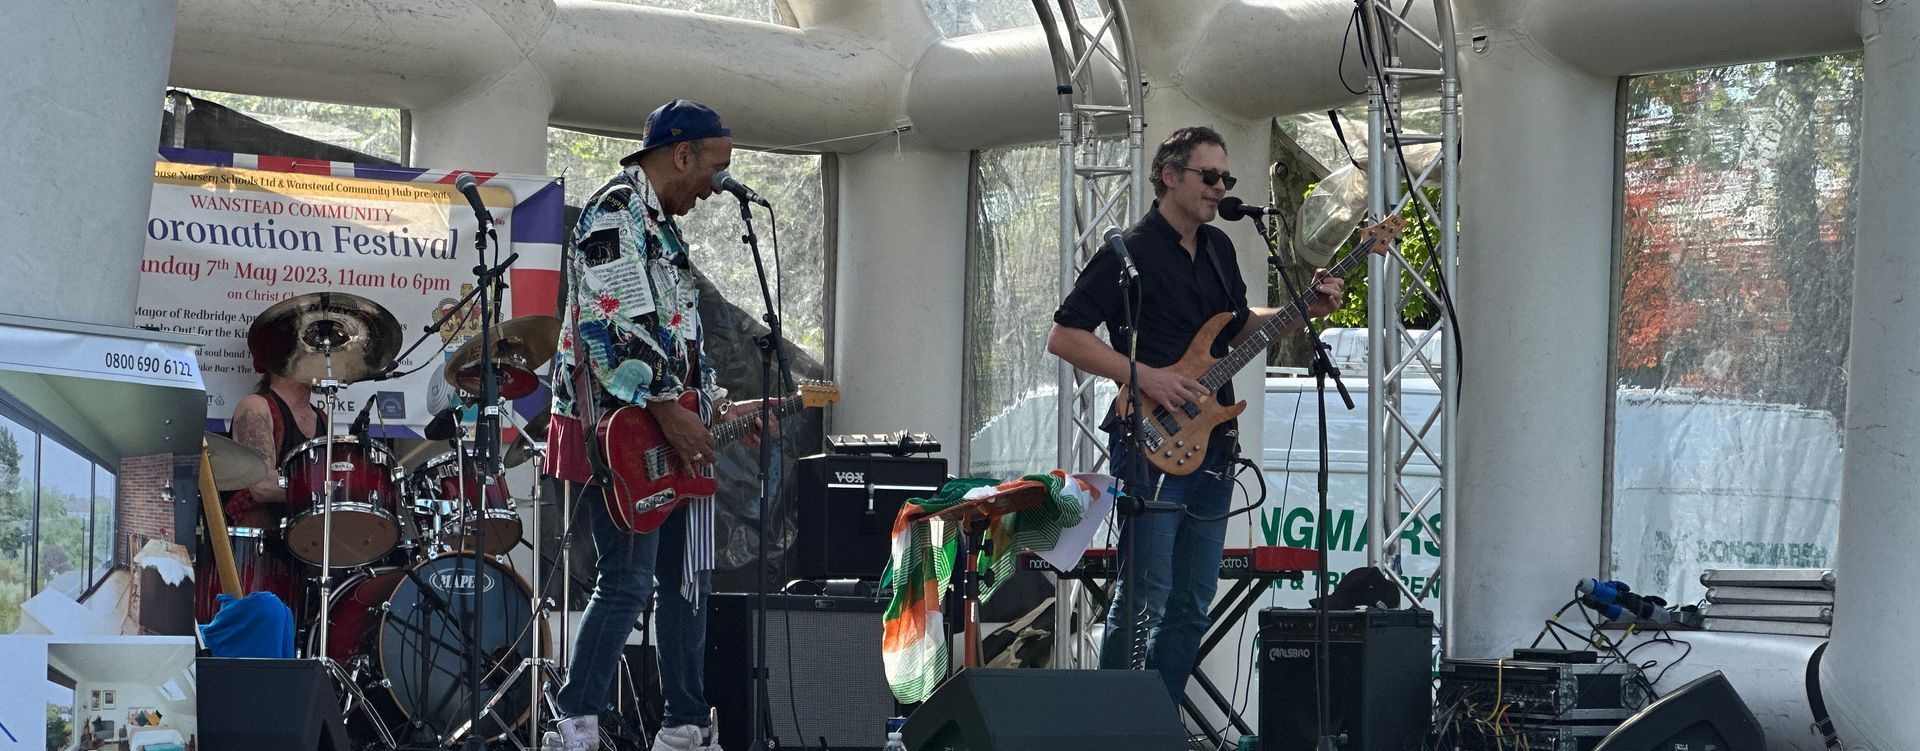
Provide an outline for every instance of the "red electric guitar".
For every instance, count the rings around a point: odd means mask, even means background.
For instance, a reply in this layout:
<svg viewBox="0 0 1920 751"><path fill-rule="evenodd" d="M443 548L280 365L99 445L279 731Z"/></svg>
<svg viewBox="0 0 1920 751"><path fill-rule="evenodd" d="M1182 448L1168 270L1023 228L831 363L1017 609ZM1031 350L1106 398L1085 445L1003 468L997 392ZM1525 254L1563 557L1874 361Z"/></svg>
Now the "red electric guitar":
<svg viewBox="0 0 1920 751"><path fill-rule="evenodd" d="M615 477L602 494L615 525L628 532L650 532L659 527L685 499L714 496L718 484L711 471L712 464L704 464L693 474L685 473L683 460L669 443L655 418L645 407L630 404L604 414L597 425L597 440ZM807 382L773 410L778 417L808 408L823 407L838 400L839 388L829 383ZM757 412L712 426L710 430L717 445L724 445L754 430ZM689 392L680 396L680 405L696 411L698 394Z"/></svg>

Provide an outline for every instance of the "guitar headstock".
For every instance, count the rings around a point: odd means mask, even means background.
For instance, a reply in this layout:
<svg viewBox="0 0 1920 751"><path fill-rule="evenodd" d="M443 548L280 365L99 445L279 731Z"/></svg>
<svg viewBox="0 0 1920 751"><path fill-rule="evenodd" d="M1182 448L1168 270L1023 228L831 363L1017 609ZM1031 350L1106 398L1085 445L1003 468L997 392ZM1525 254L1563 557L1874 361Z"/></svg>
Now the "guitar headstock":
<svg viewBox="0 0 1920 751"><path fill-rule="evenodd" d="M803 381L799 385L793 398L797 400L802 408L820 408L838 401L840 397L840 390L832 382L822 381Z"/></svg>
<svg viewBox="0 0 1920 751"><path fill-rule="evenodd" d="M1406 223L1406 219L1402 216L1395 214L1375 224L1361 229L1358 247L1385 256L1392 242L1398 239Z"/></svg>

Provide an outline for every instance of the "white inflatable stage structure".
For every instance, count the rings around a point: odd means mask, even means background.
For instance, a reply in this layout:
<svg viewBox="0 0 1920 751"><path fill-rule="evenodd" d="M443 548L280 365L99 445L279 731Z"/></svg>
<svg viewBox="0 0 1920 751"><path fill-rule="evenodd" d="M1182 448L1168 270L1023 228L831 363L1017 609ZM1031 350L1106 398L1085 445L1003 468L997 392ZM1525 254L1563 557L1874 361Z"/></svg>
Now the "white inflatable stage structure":
<svg viewBox="0 0 1920 751"><path fill-rule="evenodd" d="M0 131L0 161L11 176L0 234L16 244L0 282L0 311L123 326L132 321L161 94L168 85L405 109L411 113L414 164L543 174L548 125L636 137L647 109L676 95L701 98L725 115L742 146L837 153L834 372L852 398L836 414L850 425L892 425L904 413L939 436L958 436L970 150L1055 140L1060 132L1053 63L1040 27L943 39L917 0L775 0L789 26L586 0L69 0L10 4L0 15L14 116ZM1616 102L1622 76L1864 49L1866 83L1839 560L1838 619L1821 681L1850 748L1901 749L1920 735L1912 626L1920 617L1893 559L1920 523L1920 398L1920 308L1904 301L1920 289L1920 265L1908 257L1911 207L1920 204L1913 154L1920 152L1920 0L1459 0L1454 9L1464 111L1460 259L1454 278L1466 359L1487 364L1466 381L1458 417L1450 646L1458 657L1490 656L1527 642L1579 578L1594 575L1602 550L1617 195ZM1336 71L1353 4L1347 0L1128 0L1148 137L1179 125L1208 122L1227 136L1236 174L1265 172L1270 117L1354 104ZM1776 748L1811 748L1796 671L1806 664L1797 646L1695 637L1767 718ZM1232 227L1247 275L1264 270L1261 245L1244 224ZM1257 371L1237 390L1261 409ZM1242 442L1261 446L1260 421L1248 420ZM1432 36L1439 25L1415 8L1416 28ZM911 309L919 329L905 336L895 323ZM1357 58L1347 60L1348 80L1364 80ZM1438 68L1438 60L1406 59L1408 67ZM1109 66L1098 85L1119 85Z"/></svg>

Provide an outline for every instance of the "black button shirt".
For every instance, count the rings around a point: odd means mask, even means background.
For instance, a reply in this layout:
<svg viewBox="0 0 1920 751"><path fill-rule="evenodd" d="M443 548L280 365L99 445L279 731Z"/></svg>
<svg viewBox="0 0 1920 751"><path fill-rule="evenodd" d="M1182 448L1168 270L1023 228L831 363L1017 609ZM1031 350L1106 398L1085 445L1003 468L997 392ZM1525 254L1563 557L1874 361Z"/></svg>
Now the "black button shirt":
<svg viewBox="0 0 1920 751"><path fill-rule="evenodd" d="M1179 361L1205 321L1222 312L1235 314L1213 343L1213 356L1222 356L1248 319L1247 287L1239 272L1233 244L1223 230L1204 224L1197 229L1196 252L1191 255L1179 245L1180 236L1158 211L1158 205L1125 233L1125 242L1139 271L1142 290L1139 315L1138 360L1143 365L1163 368ZM1055 323L1091 332L1105 323L1113 348L1125 354L1125 340L1121 332L1125 323L1120 260L1111 247L1102 247L1083 268L1072 290L1053 315ZM1217 427L1211 436L1215 446L1235 429L1237 423L1229 421ZM1215 394L1218 402L1231 405L1235 400L1230 380Z"/></svg>

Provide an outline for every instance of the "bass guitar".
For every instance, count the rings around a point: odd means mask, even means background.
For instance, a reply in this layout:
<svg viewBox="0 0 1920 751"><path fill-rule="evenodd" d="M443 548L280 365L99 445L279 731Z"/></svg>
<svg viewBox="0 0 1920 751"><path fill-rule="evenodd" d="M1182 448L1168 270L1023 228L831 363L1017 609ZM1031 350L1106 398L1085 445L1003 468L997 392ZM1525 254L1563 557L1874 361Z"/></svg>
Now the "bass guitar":
<svg viewBox="0 0 1920 751"><path fill-rule="evenodd" d="M1193 378L1210 394L1172 410L1147 400L1142 403L1152 409L1141 423L1141 443L1150 464L1168 475L1184 476L1196 470L1205 456L1213 427L1240 415L1247 407L1245 400L1231 405L1220 404L1212 396L1250 361L1263 360L1265 351L1279 336L1295 327L1302 309L1320 296L1312 287L1323 277L1343 277L1371 253L1386 254L1392 241L1397 238L1406 221L1398 215L1361 230L1359 245L1314 280L1300 296L1277 311L1267 322L1219 359L1212 356L1212 345L1221 329L1234 317L1232 313L1219 313L1203 325L1180 360L1165 369ZM1129 412L1129 386L1122 385L1112 411L1115 419L1125 419Z"/></svg>
<svg viewBox="0 0 1920 751"><path fill-rule="evenodd" d="M603 414L596 427L596 439L614 477L603 490L603 499L616 526L626 532L650 532L662 525L676 508L690 498L712 497L719 487L710 463L696 464L693 472L686 471L687 463L669 443L656 418L642 405L626 405ZM807 382L772 410L777 417L804 409L821 407L839 400L839 388L829 383ZM710 427L716 445L724 445L756 429L757 411ZM681 396L678 403L690 410L698 411L698 394L689 391Z"/></svg>

